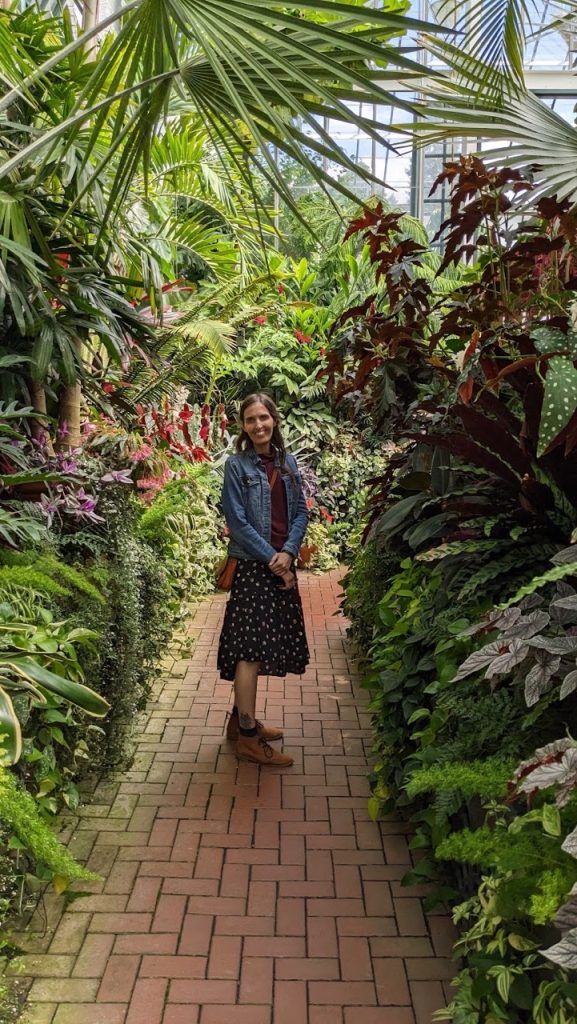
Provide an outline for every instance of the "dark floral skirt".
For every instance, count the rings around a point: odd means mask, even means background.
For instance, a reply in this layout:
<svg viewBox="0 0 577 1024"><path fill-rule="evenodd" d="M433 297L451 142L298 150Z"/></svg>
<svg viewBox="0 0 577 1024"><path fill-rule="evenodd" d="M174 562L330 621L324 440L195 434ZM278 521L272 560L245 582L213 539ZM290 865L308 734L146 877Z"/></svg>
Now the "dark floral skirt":
<svg viewBox="0 0 577 1024"><path fill-rule="evenodd" d="M221 678L232 681L235 676L237 661L260 662L260 674L283 677L288 673L300 675L304 672L309 660L309 651L306 637L302 605L298 587L288 590L282 589L277 582L277 578L264 563L251 560L239 560L225 615L219 643L218 666Z"/></svg>

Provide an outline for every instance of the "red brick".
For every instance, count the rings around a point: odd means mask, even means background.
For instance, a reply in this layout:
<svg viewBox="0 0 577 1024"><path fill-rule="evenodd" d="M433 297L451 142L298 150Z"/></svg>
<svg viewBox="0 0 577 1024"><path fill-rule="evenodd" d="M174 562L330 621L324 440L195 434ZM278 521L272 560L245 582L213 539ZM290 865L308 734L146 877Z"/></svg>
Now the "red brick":
<svg viewBox="0 0 577 1024"><path fill-rule="evenodd" d="M276 910L276 903L277 887L275 882L269 881L252 881L249 886L248 906L247 912L250 917L265 916L270 917L274 917ZM286 884L295 884L293 883L283 883Z"/></svg>
<svg viewBox="0 0 577 1024"><path fill-rule="evenodd" d="M373 957L399 957L403 958L414 957L416 958L433 956L433 951L429 941L425 938L399 937L391 937L381 938L377 937L371 939L370 943L371 947L371 953Z"/></svg>
<svg viewBox="0 0 577 1024"><path fill-rule="evenodd" d="M168 982L164 979L139 979L136 983L125 1024L162 1024L166 993Z"/></svg>
<svg viewBox="0 0 577 1024"><path fill-rule="evenodd" d="M200 1007L189 1004L185 1005L180 1005L172 1004L166 1006L162 1020L162 1024L198 1024L200 1011Z"/></svg>
<svg viewBox="0 0 577 1024"><path fill-rule="evenodd" d="M381 1007L377 1008L361 1007L356 1006L352 1007L345 1007L345 1024L415 1024L415 1019L411 1008L399 1008L401 1007L387 1008Z"/></svg>
<svg viewBox="0 0 577 1024"><path fill-rule="evenodd" d="M309 1006L309 1013L308 1024L342 1024L343 1020L343 1010L333 1006L317 1006Z"/></svg>
<svg viewBox="0 0 577 1024"><path fill-rule="evenodd" d="M170 934L147 934L121 935L117 936L114 948L115 954L149 954L170 955L176 953L178 937L175 933Z"/></svg>
<svg viewBox="0 0 577 1024"><path fill-rule="evenodd" d="M142 877L136 879L126 908L128 912L154 911L162 882L162 877Z"/></svg>
<svg viewBox="0 0 577 1024"><path fill-rule="evenodd" d="M442 984L438 981L412 981L410 985L414 1011L416 1019L416 1024L429 1024L432 1018L432 1014L446 1005Z"/></svg>
<svg viewBox="0 0 577 1024"><path fill-rule="evenodd" d="M339 935L348 936L364 936L369 937L373 936L381 938L385 936L397 936L396 920L392 917L384 918L374 917L358 918L343 918L341 917L337 919L337 927ZM397 955L393 953L390 955Z"/></svg>
<svg viewBox="0 0 577 1024"><path fill-rule="evenodd" d="M178 949L179 955L199 955L204 956L208 955L214 924L214 918L210 916L188 915L184 919Z"/></svg>
<svg viewBox="0 0 577 1024"><path fill-rule="evenodd" d="M306 983L301 981L276 981L274 988L274 1001L273 1024L295 1024L307 1021L307 998Z"/></svg>
<svg viewBox="0 0 577 1024"><path fill-rule="evenodd" d="M299 865L287 865L265 864L263 865L254 865L251 870L251 880L256 881L304 881L304 876L305 872L303 867Z"/></svg>
<svg viewBox="0 0 577 1024"><path fill-rule="evenodd" d="M235 897L244 899L248 896L249 873L249 865L241 863L226 863L222 869L221 880L219 894L222 897Z"/></svg>
<svg viewBox="0 0 577 1024"><path fill-rule="evenodd" d="M180 932L186 907L187 897L184 895L163 895L159 898L151 930L154 932L160 932L165 933L173 931Z"/></svg>
<svg viewBox="0 0 577 1024"><path fill-rule="evenodd" d="M453 978L457 970L455 962L450 959L429 957L431 958L418 958L414 959L408 958L406 962L407 976L412 980L449 980Z"/></svg>
<svg viewBox="0 0 577 1024"><path fill-rule="evenodd" d="M217 916L215 923L215 933L225 935L238 935L245 936L254 935L261 936L272 935L274 931L274 919L264 917L252 918L244 916L225 916Z"/></svg>
<svg viewBox="0 0 577 1024"><path fill-rule="evenodd" d="M278 864L278 851L271 849L231 849L227 851L226 858L226 863L259 864Z"/></svg>
<svg viewBox="0 0 577 1024"><path fill-rule="evenodd" d="M392 915L394 913L392 900L388 883L379 881L365 881L363 884L366 909L368 915L380 916L384 917Z"/></svg>
<svg viewBox="0 0 577 1024"><path fill-rule="evenodd" d="M245 910L246 902L244 898L234 897L190 897L188 904L188 914L206 915L211 914L220 916L223 915L242 915Z"/></svg>
<svg viewBox="0 0 577 1024"><path fill-rule="evenodd" d="M307 948L308 956L313 957L338 957L338 952L336 925L335 920L331 918L310 918L307 922Z"/></svg>
<svg viewBox="0 0 577 1024"><path fill-rule="evenodd" d="M297 957L304 957L306 953L306 946L305 939L300 937L287 938L266 936L267 937L249 936L244 941L243 949L244 957L268 958Z"/></svg>
<svg viewBox="0 0 577 1024"><path fill-rule="evenodd" d="M163 978L167 979L180 978L205 978L206 968L207 961L206 957L199 957L180 955L147 955L143 956L139 974L143 978Z"/></svg>
<svg viewBox="0 0 577 1024"><path fill-rule="evenodd" d="M305 846L304 837L300 836L295 836L283 835L281 840L280 849L280 860L282 864L297 865L305 865Z"/></svg>
<svg viewBox="0 0 577 1024"><path fill-rule="evenodd" d="M238 979L240 970L241 944L241 936L233 936L217 935L213 937L210 949L210 956L208 966L207 977L214 979Z"/></svg>
<svg viewBox="0 0 577 1024"><path fill-rule="evenodd" d="M399 934L403 936L415 936L428 934L427 924L424 917L420 900L415 898L407 898L395 900L395 913Z"/></svg>
<svg viewBox="0 0 577 1024"><path fill-rule="evenodd" d="M201 1024L270 1024L271 1018L271 1008L266 1006L246 1006L232 1005L230 1006L204 1006L202 1010Z"/></svg>
<svg viewBox="0 0 577 1024"><path fill-rule="evenodd" d="M308 914L312 917L320 916L323 917L328 916L335 917L339 916L354 917L364 917L365 913L364 906L362 900L348 899L309 899L307 902L307 908Z"/></svg>
<svg viewBox="0 0 577 1024"><path fill-rule="evenodd" d="M324 881L332 879L333 875L333 867L332 858L330 852L326 850L308 850L306 854L306 876L308 881Z"/></svg>
<svg viewBox="0 0 577 1024"><path fill-rule="evenodd" d="M108 1002L112 1003L129 1002L138 971L140 960L139 955L112 955L107 964L97 996L98 1002Z"/></svg>
<svg viewBox="0 0 577 1024"><path fill-rule="evenodd" d="M273 987L273 960L269 958L247 956L245 951L243 957L240 988L239 1003L262 1004L268 1006L272 1005Z"/></svg>
<svg viewBox="0 0 577 1024"><path fill-rule="evenodd" d="M368 982L313 981L309 983L309 1001L313 1004L317 1003L341 1006L348 1004L363 1006L370 1006L377 1003L374 985Z"/></svg>
<svg viewBox="0 0 577 1024"><path fill-rule="evenodd" d="M336 865L334 870L335 886L335 893L338 898L348 898L359 899L363 898L363 893L359 871L357 865ZM377 912L367 904L367 912L372 914Z"/></svg>
<svg viewBox="0 0 577 1024"><path fill-rule="evenodd" d="M207 1004L234 1004L236 997L236 982L220 980L175 980L171 982L170 989L169 1001L177 1003L189 1003L202 1005Z"/></svg>
<svg viewBox="0 0 577 1024"><path fill-rule="evenodd" d="M220 879L222 875L223 869L224 849L210 850L202 847L198 853L194 870L194 877L199 878L216 879Z"/></svg>
<svg viewBox="0 0 577 1024"><path fill-rule="evenodd" d="M339 980L339 960L326 957L308 957L306 958L284 958L276 964L275 973L276 979L291 980Z"/></svg>
<svg viewBox="0 0 577 1024"><path fill-rule="evenodd" d="M406 976L404 962L400 959L386 958L388 959L372 959L378 1003L384 1006L397 1005L409 1005L411 1001Z"/></svg>
<svg viewBox="0 0 577 1024"><path fill-rule="evenodd" d="M281 936L294 936L305 935L305 900L296 898L292 899L279 898L277 902L276 933Z"/></svg>
<svg viewBox="0 0 577 1024"><path fill-rule="evenodd" d="M339 947L341 967L341 980L372 980L373 977L369 945L367 939L363 937L348 937L342 936L339 941Z"/></svg>

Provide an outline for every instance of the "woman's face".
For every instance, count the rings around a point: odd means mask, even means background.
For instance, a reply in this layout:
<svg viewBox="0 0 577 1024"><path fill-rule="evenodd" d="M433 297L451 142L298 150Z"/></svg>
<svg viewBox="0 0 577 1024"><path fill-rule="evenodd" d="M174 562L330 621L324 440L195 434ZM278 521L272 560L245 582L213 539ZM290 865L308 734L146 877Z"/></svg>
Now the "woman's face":
<svg viewBox="0 0 577 1024"><path fill-rule="evenodd" d="M266 449L270 443L275 425L275 421L271 414L263 403L257 402L247 407L244 413L243 422L243 429L249 437L257 451Z"/></svg>

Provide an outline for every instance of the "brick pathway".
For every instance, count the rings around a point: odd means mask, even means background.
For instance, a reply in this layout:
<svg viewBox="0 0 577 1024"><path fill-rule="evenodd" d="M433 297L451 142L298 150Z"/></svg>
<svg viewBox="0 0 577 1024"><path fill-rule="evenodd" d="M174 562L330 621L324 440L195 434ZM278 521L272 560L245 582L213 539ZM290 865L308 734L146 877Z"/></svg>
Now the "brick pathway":
<svg viewBox="0 0 577 1024"><path fill-rule="evenodd" d="M47 897L48 929L27 941L30 952L16 968L22 977L31 976L28 1024L430 1024L432 1011L445 1003L443 990L452 972L450 923L440 915L424 919L418 897L399 883L410 862L405 825L391 818L375 825L367 818L367 754L370 749L369 720L345 649L343 618L336 615L339 573L321 577L304 574L301 585L311 636L312 662L304 678L261 682L259 715L286 727L285 748L296 756L293 770L263 770L238 762L223 737L224 714L230 703L231 687L217 679L214 651L225 600L221 595L198 606L190 630L196 641L191 660L174 663L146 717L133 770L98 786L71 839L71 848L106 878L61 914L61 900Z"/></svg>

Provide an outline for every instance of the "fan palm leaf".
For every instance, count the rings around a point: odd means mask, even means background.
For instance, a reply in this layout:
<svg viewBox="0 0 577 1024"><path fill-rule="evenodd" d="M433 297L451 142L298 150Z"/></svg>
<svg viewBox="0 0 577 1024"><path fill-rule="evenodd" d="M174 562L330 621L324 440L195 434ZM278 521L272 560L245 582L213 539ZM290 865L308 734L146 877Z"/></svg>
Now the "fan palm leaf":
<svg viewBox="0 0 577 1024"><path fill-rule="evenodd" d="M114 167L113 201L107 208L108 218L120 205L138 166L149 172L151 143L166 104L175 88L185 92L214 138L220 141L226 132L241 155L237 167L245 178L251 165L264 169L279 191L286 192L269 148L272 142L299 159L322 181L322 174L305 152L303 141L292 132L292 122L297 115L316 133L319 115L355 121L360 117L339 97L359 90L375 102L389 102L391 94L378 82L369 62L388 63L410 75L419 73L421 67L388 39L398 33L427 27L423 22L349 2L333 3L328 0L300 0L289 14L283 3L258 0L135 0L123 7L119 34L104 48L67 118L41 132L0 164L0 181L26 166L44 160L59 139L71 146L88 123L93 129L84 149L87 168L104 126L111 130L113 141L107 165ZM0 98L0 111L24 96L91 38L90 34L71 42ZM321 142L333 159L346 166L351 162L321 130ZM330 23L314 20L313 15L332 19Z"/></svg>
<svg viewBox="0 0 577 1024"><path fill-rule="evenodd" d="M457 47L446 42L438 44L429 39L428 44L433 53L442 59L452 73L422 86L424 98L420 104L416 122L404 129L413 130L420 143L427 145L451 138L473 138L481 148L484 160L491 165L505 165L520 169L532 169L536 190L531 193L531 202L544 193L556 193L559 198L577 202L577 130L532 92L518 89L503 102L498 102L485 92L486 70L485 64L466 55ZM499 92L501 96L507 95L507 83L503 74Z"/></svg>

